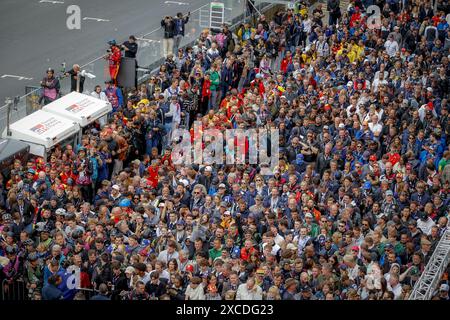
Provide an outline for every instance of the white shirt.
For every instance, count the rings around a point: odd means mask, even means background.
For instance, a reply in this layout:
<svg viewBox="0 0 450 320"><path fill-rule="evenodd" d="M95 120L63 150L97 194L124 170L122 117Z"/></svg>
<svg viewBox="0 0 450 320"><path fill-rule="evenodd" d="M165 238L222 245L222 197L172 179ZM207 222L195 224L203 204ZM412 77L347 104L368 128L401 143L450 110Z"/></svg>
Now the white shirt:
<svg viewBox="0 0 450 320"><path fill-rule="evenodd" d="M395 56L395 54L399 51L399 47L398 43L394 40L387 40L384 45L389 56L391 57Z"/></svg>
<svg viewBox="0 0 450 320"><path fill-rule="evenodd" d="M377 78L373 81L372 86L373 93L374 92L376 93L378 90L379 85L380 87L380 84L386 85L388 84L387 80L383 79L384 80L379 80L381 79Z"/></svg>
<svg viewBox="0 0 450 320"><path fill-rule="evenodd" d="M399 300L401 296L402 292L402 287L399 283L394 287L392 288L390 284L388 282L388 287L387 285L388 290L392 292L394 295L394 300Z"/></svg>
<svg viewBox="0 0 450 320"><path fill-rule="evenodd" d="M165 114L167 118L168 117L172 116L173 118L173 124L177 123L178 125L181 121L181 107L179 103L171 103L169 108L169 112Z"/></svg>
<svg viewBox="0 0 450 320"><path fill-rule="evenodd" d="M369 124L369 128L374 134L377 133L381 133L381 132L383 128L383 127L380 123L376 123L370 122Z"/></svg>
<svg viewBox="0 0 450 320"><path fill-rule="evenodd" d="M322 41L322 42L317 41L316 45L318 53L318 56L323 57L327 57L329 54L329 46L327 42L326 41Z"/></svg>
<svg viewBox="0 0 450 320"><path fill-rule="evenodd" d="M164 250L160 252L157 259L159 261L161 261L167 264L169 260L174 258L174 259L178 260L179 259L179 255L177 251L175 251L171 254L169 254L168 250Z"/></svg>
<svg viewBox="0 0 450 320"><path fill-rule="evenodd" d="M358 264L354 264L356 265L352 268L348 268L348 275L350 280L354 280L358 277L359 273L359 268Z"/></svg>
<svg viewBox="0 0 450 320"><path fill-rule="evenodd" d="M188 286L186 290L186 297L190 300L205 300L204 289L202 284L199 284L195 289L191 287L191 285Z"/></svg>
<svg viewBox="0 0 450 320"><path fill-rule="evenodd" d="M93 91L91 94L91 96L104 101L108 101L106 94L102 91L101 91L99 95L96 91Z"/></svg>
<svg viewBox="0 0 450 320"><path fill-rule="evenodd" d="M239 286L236 295L236 300L262 300L262 290L256 283L251 291L248 290L247 286L248 285L244 283Z"/></svg>

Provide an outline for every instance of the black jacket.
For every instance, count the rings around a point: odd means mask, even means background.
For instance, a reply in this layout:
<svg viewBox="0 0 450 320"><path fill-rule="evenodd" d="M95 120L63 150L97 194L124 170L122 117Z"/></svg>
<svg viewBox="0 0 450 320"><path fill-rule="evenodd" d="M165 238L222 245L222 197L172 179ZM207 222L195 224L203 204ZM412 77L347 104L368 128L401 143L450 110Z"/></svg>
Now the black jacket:
<svg viewBox="0 0 450 320"><path fill-rule="evenodd" d="M158 297L158 298L166 293L166 285L162 282L160 280L158 284L152 284L150 280L149 282L146 283L145 288L147 293L151 296L153 296Z"/></svg>
<svg viewBox="0 0 450 320"><path fill-rule="evenodd" d="M175 25L175 24L172 18L169 18L171 19L167 21L164 19L161 20L161 27L163 28L164 32L164 38L167 39L172 38L174 37Z"/></svg>
<svg viewBox="0 0 450 320"><path fill-rule="evenodd" d="M24 221L23 221L25 226L29 225L32 221L34 216L34 208L29 201L25 200L24 201L23 210L20 210L18 203L15 203L11 208L11 212L19 212Z"/></svg>
<svg viewBox="0 0 450 320"><path fill-rule="evenodd" d="M120 293L123 291L129 291L128 283L126 278L124 274L120 274L119 277L117 277L113 276L111 282L114 287L113 287L111 296L111 300L120 300Z"/></svg>

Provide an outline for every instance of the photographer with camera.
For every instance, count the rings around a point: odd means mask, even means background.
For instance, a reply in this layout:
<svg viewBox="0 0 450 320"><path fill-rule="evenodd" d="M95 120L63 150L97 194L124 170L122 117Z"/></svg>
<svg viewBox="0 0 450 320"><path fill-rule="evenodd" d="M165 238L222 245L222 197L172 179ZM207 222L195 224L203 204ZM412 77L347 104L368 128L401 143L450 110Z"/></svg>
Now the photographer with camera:
<svg viewBox="0 0 450 320"><path fill-rule="evenodd" d="M78 64L74 64L72 69L65 73L65 77L70 75L71 79L71 92L77 91L81 93L83 92L84 88L85 76L81 73L81 69L79 65ZM79 78L79 90L77 90L77 86L78 76Z"/></svg>
<svg viewBox="0 0 450 320"><path fill-rule="evenodd" d="M39 102L40 103L44 100L44 105L46 105L54 101L59 97L60 89L60 84L59 79L55 77L53 68L52 70L50 67L47 71L47 75L43 79L41 82L41 87L43 88Z"/></svg>
<svg viewBox="0 0 450 320"><path fill-rule="evenodd" d="M136 58L137 51L138 49L138 45L136 42L136 38L134 35L130 35L132 36L129 36L129 40L124 42L121 46L121 49L124 50L124 57L131 58Z"/></svg>
<svg viewBox="0 0 450 320"><path fill-rule="evenodd" d="M115 40L110 40L107 44L111 47L107 50L107 54L104 58L108 59L109 65L109 71L111 80L117 85L117 76L119 72L119 69L122 56L121 50L119 46L117 44Z"/></svg>
<svg viewBox="0 0 450 320"><path fill-rule="evenodd" d="M189 20L190 15L190 11L185 17L180 11L174 19L173 18L174 24L174 51L177 51L180 46L181 41L185 34L185 24L187 24Z"/></svg>
<svg viewBox="0 0 450 320"><path fill-rule="evenodd" d="M163 54L165 58L169 54L173 54L174 41L175 23L173 18L169 16L165 16L161 21L161 26L164 30L163 45Z"/></svg>

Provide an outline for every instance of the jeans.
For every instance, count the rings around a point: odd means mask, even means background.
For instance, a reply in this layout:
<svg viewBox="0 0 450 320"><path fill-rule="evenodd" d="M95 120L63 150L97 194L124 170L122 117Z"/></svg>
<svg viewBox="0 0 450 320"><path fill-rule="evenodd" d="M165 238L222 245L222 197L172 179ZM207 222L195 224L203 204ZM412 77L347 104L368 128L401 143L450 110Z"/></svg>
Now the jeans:
<svg viewBox="0 0 450 320"><path fill-rule="evenodd" d="M166 122L164 125L165 130L166 134L163 138L163 140L162 144L165 145L170 144L171 142L171 138L172 122L172 118L167 119L166 117Z"/></svg>
<svg viewBox="0 0 450 320"><path fill-rule="evenodd" d="M160 137L158 136L154 136L151 138L147 138L146 141L146 154L150 155L151 154L151 150L155 147L157 148L160 142Z"/></svg>
<svg viewBox="0 0 450 320"><path fill-rule="evenodd" d="M123 169L123 161L118 159L114 159L114 165L112 175L113 176L117 174L118 175Z"/></svg>
<svg viewBox="0 0 450 320"><path fill-rule="evenodd" d="M217 103L218 91L216 90L211 90L211 96L209 100L208 109L208 110L215 109L217 107Z"/></svg>
<svg viewBox="0 0 450 320"><path fill-rule="evenodd" d="M229 87L228 85L222 85L221 88L221 99L222 101L225 97Z"/></svg>
<svg viewBox="0 0 450 320"><path fill-rule="evenodd" d="M173 52L177 52L177 51L180 47L181 41L183 37L180 33L179 35L175 35L174 37Z"/></svg>

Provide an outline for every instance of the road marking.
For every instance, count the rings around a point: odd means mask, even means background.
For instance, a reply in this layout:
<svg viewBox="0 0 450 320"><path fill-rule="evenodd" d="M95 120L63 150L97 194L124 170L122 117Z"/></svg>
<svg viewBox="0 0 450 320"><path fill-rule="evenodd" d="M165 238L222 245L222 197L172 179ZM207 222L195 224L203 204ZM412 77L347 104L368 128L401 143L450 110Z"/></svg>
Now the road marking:
<svg viewBox="0 0 450 320"><path fill-rule="evenodd" d="M48 0L40 0L39 3L44 3L59 4L64 4L64 1Z"/></svg>
<svg viewBox="0 0 450 320"><path fill-rule="evenodd" d="M83 20L91 20L99 22L110 22L110 20L106 19L98 18L88 17L84 17Z"/></svg>
<svg viewBox="0 0 450 320"><path fill-rule="evenodd" d="M26 78L28 77L13 75L5 74L0 77L2 78L15 78L19 80L31 80L34 78Z"/></svg>
<svg viewBox="0 0 450 320"><path fill-rule="evenodd" d="M176 1L165 1L165 4L169 4L184 5L189 5L189 3L180 2Z"/></svg>

